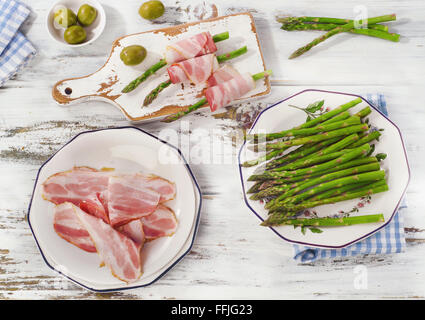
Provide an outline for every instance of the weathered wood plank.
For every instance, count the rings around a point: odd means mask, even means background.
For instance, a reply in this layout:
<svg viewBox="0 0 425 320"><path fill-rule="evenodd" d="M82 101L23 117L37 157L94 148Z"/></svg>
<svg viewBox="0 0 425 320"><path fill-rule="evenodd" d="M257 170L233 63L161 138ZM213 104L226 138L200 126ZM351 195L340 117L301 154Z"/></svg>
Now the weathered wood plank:
<svg viewBox="0 0 425 320"><path fill-rule="evenodd" d="M167 1L168 9L166 16L155 23L143 21L136 14L140 1L133 0L118 4L111 0L103 0L108 20L105 32L94 44L78 49L60 47L48 38L44 28L44 20L49 3L24 0L33 8L34 14L22 29L39 49L39 54L29 67L0 89L0 247L0 299L99 299L272 298L425 298L424 249L425 236L423 183L425 151L423 144L425 112L422 106L422 90L425 49L422 28L425 19L422 14L425 4L420 1L365 1L365 5L372 15L396 12L401 19L393 29L408 37L398 44L343 36L294 61L286 60L289 53L312 38L316 33L290 33L282 31L274 21L274 15L287 14L300 15L311 14L312 1L306 0L289 3L247 0L242 4L235 1L214 0L220 15L250 10L255 18L267 66L274 70L272 94L262 100L228 108L228 112L214 117L207 112L199 112L189 116L183 126L178 122L165 126L157 121L140 127L158 136L165 127L175 129L181 138L175 142L184 152L198 150L198 154L210 152L212 144L221 142L222 150L215 150L216 163L205 164L187 156L204 194L200 228L192 252L155 285L146 288L109 294L90 293L51 271L42 259L25 218L37 170L43 162L71 138L82 131L129 124L114 106L98 102L86 103L66 108L57 106L51 98L51 87L59 79L91 73L101 67L105 61L112 41L122 35L180 23L196 18L194 7L203 1ZM413 177L407 193L408 208L403 211L408 243L404 254L361 257L320 261L313 264L300 264L292 261L292 248L267 229L258 226L258 219L244 206L239 180L236 159L241 131L253 117L247 110L259 110L308 87L361 94L379 92L385 93L391 119L400 127L405 140ZM339 4L329 0L315 3L314 14L351 17L358 1L349 1ZM355 289L353 282L355 277L354 268L360 265L367 266L368 290ZM200 129L204 130L200 138L193 135Z"/></svg>

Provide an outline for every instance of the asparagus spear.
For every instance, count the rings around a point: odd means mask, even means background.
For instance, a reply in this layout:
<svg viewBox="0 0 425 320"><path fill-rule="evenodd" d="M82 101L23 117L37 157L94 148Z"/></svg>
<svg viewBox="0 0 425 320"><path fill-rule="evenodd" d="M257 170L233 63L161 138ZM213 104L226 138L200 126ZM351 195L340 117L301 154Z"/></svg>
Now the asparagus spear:
<svg viewBox="0 0 425 320"><path fill-rule="evenodd" d="M250 199L254 200L258 200L271 197L280 195L285 192L289 189L289 186L287 185L280 185L278 186L273 186L269 188L265 189L251 195L250 198Z"/></svg>
<svg viewBox="0 0 425 320"><path fill-rule="evenodd" d="M264 183L261 181L256 182L250 189L248 189L247 193L255 193L259 191L261 187L261 185Z"/></svg>
<svg viewBox="0 0 425 320"><path fill-rule="evenodd" d="M269 168L273 167L288 161L297 159L319 150L323 147L333 143L339 140L339 137L334 139L329 139L316 144L307 144L285 155L280 158L266 164L266 167ZM252 166L257 165L263 162L271 159L282 154L287 148L286 147L279 150L275 150L268 153L267 154L256 159L247 161L242 164L243 167L248 167ZM346 111L336 116L323 122L322 125L344 120L350 117L350 112Z"/></svg>
<svg viewBox="0 0 425 320"><path fill-rule="evenodd" d="M305 157L322 149L326 146L330 145L340 140L340 136L335 138L326 140L313 144L306 144L291 152L287 154L282 157L269 162L266 164L266 168L269 169L276 167L283 163L299 159Z"/></svg>
<svg viewBox="0 0 425 320"><path fill-rule="evenodd" d="M250 188L250 192L246 193L258 193L265 190L277 187L295 188L309 180L317 178L323 175L350 168L357 166L369 164L378 162L375 157L366 158L358 159L350 161L345 164L326 170L320 171L316 173L312 174L285 178L273 179L275 180L258 181Z"/></svg>
<svg viewBox="0 0 425 320"><path fill-rule="evenodd" d="M319 194L309 199L308 201L314 201L328 198L338 196L348 191L354 190L355 189L359 190L366 187L371 188L372 186L374 187L387 185L385 179L383 179L375 182L371 184L370 182L362 183L351 184L341 187L342 188L332 189L327 191Z"/></svg>
<svg viewBox="0 0 425 320"><path fill-rule="evenodd" d="M278 133L262 134L250 134L246 136L246 139L249 140L257 141L261 139L271 139L271 140L279 138L284 137L287 132L294 129L301 129L314 127L318 124L328 120L337 115L348 110L349 109L362 102L361 98L357 98L347 103L342 105L341 105L334 109L318 117L293 128L288 130L282 131Z"/></svg>
<svg viewBox="0 0 425 320"><path fill-rule="evenodd" d="M150 76L160 69L166 65L167 65L166 59L162 59L150 67L140 76L134 80L130 82L127 86L122 89L122 93L127 93L133 90ZM214 42L219 42L225 40L229 38L229 33L227 32L222 32L224 33L217 34L212 37Z"/></svg>
<svg viewBox="0 0 425 320"><path fill-rule="evenodd" d="M281 29L288 31L302 31L311 30L328 31L333 29L339 25L343 25L348 23L351 21L347 20L347 22L337 24L335 23L320 23L302 22L299 18L295 18L291 21L283 22L282 23ZM379 24L372 25L368 25L366 29L388 33L388 26Z"/></svg>
<svg viewBox="0 0 425 320"><path fill-rule="evenodd" d="M207 99L204 97L196 103L187 109L183 111L178 112L169 116L162 120L162 122L168 122L166 123L172 122L179 119L185 115L186 115L198 109L204 105L207 104ZM265 70L267 71L262 72L252 75L252 77L254 81L261 79L267 76L271 75L272 71L270 70Z"/></svg>
<svg viewBox="0 0 425 320"><path fill-rule="evenodd" d="M272 168L277 166L280 164L301 158L302 158L319 150L326 146L330 145L340 140L340 137L338 137L333 139L325 140L316 144L308 144L304 145L297 149L285 155L266 164L266 168ZM326 124L339 121L344 120L350 117L350 112L346 111L334 117L323 122L322 124ZM370 107L366 107L359 112L354 115L362 118L367 115L371 112ZM255 160L247 163L254 165L259 163L262 161L255 162Z"/></svg>
<svg viewBox="0 0 425 320"><path fill-rule="evenodd" d="M264 138L268 141L276 139L286 135L289 132L296 129L292 129L276 133L266 134L265 136L263 135L253 135L248 138L252 139L251 142L258 142L259 137ZM321 123L321 125L325 125L336 122L345 120L351 117L350 113L347 111L345 111ZM368 105L353 116L359 117L362 119L371 113L371 109Z"/></svg>
<svg viewBox="0 0 425 320"><path fill-rule="evenodd" d="M212 36L212 38L215 43L226 40L229 38L229 32L225 31L225 32L220 33Z"/></svg>
<svg viewBox="0 0 425 320"><path fill-rule="evenodd" d="M354 20L348 19L333 18L325 17L312 17L304 16L302 17L289 17L277 18L276 20L281 23L285 25L296 25L305 23L326 24L337 24L341 25L346 24ZM374 24L369 24L368 27L372 29L377 30L388 32L388 27L384 25Z"/></svg>
<svg viewBox="0 0 425 320"><path fill-rule="evenodd" d="M275 143L267 144L266 150L279 149L292 146L301 145L308 143L312 143L330 139L335 137L339 137L348 135L354 133L365 131L369 129L368 124L360 124L351 126L341 129L334 130L327 132L310 136L303 137Z"/></svg>
<svg viewBox="0 0 425 320"><path fill-rule="evenodd" d="M345 111L321 123L322 125L335 122L345 120L351 117L351 114L347 111Z"/></svg>
<svg viewBox="0 0 425 320"><path fill-rule="evenodd" d="M279 196L288 191L292 186L292 184L284 185L272 186L259 191L251 196L250 199L254 200L258 200L272 197ZM368 183L358 183L346 185L336 189L332 189L325 192L319 194L313 197L309 200L317 200L331 197L339 195L349 190L350 190L366 186ZM300 185L306 182L304 180L294 184L293 185ZM381 180L384 182L386 180ZM262 183L265 184L267 183Z"/></svg>
<svg viewBox="0 0 425 320"><path fill-rule="evenodd" d="M338 171L357 166L371 163L378 162L377 157L364 157L352 160L342 164L331 167L331 168L315 172L315 173L289 177L279 178L275 180L274 184L287 184L293 182L304 181L308 179L316 177L324 174ZM269 184L274 182L269 180Z"/></svg>
<svg viewBox="0 0 425 320"><path fill-rule="evenodd" d="M273 172L267 172L267 171L260 175L253 175L248 178L248 181L268 180L276 178L281 178L297 176L316 173L317 172L322 171L347 162L363 155L367 153L371 148L369 144L364 144L363 146L356 148L333 160L306 168L299 169L291 171Z"/></svg>
<svg viewBox="0 0 425 320"><path fill-rule="evenodd" d="M384 27L381 25L372 25L367 28L363 29L352 29L347 32L356 34L365 35L378 38L395 42L399 42L400 35L395 33L390 33L385 31L378 30L371 26L375 26ZM301 23L299 24L283 24L281 29L288 31L297 31L312 30L329 31L339 26L335 24L311 24Z"/></svg>
<svg viewBox="0 0 425 320"><path fill-rule="evenodd" d="M347 226L357 224L384 222L384 218L383 214L375 214L371 215L365 215L350 217L333 218L329 217L323 218L307 218L289 219L282 215L274 215L269 217L269 218L260 224L263 226L275 226L282 225L305 226L325 227L334 226Z"/></svg>
<svg viewBox="0 0 425 320"><path fill-rule="evenodd" d="M380 170L378 171L371 171L353 175L351 176L346 176L349 171L343 172L338 173L330 174L336 177L343 176L334 180L330 180L329 177L322 178L329 182L320 183L320 177L314 181L307 182L306 185L311 186L318 185L305 192L295 195L291 192L284 195L280 196L274 204L266 208L272 211L278 210L282 206L290 206L301 202L306 199L311 198L312 196L331 189L339 188L345 185L354 183L374 181L381 180L385 178L385 170ZM364 170L368 170L371 168L361 169ZM300 190L303 190L308 187L302 187L305 188ZM289 197L289 194L294 195Z"/></svg>
<svg viewBox="0 0 425 320"><path fill-rule="evenodd" d="M161 83L148 94L145 98L143 104L143 106L147 106L151 103L153 102L153 101L159 94L161 92L166 88L172 83L170 79L167 80ZM247 47L245 46L243 47L238 49L221 55L217 56L217 60L219 63L224 62L228 60L233 59L247 52Z"/></svg>
<svg viewBox="0 0 425 320"><path fill-rule="evenodd" d="M144 107L150 104L159 94L161 92L173 83L169 79L167 80L162 82L149 93L145 98L143 102L143 105Z"/></svg>
<svg viewBox="0 0 425 320"><path fill-rule="evenodd" d="M352 125L361 124L360 117L353 116L344 120L325 124L320 124L316 126L311 128L295 129L289 130L286 132L284 137L298 137L302 136L303 137L319 133L323 133L332 131L338 129L346 128ZM260 145L254 145L247 148L251 149L257 152L262 147L264 147L264 143ZM266 143L266 150L268 145ZM289 143L287 146L291 146Z"/></svg>
<svg viewBox="0 0 425 320"><path fill-rule="evenodd" d="M347 150L341 150L335 152L329 153L319 156L311 157L306 160L303 158L299 160L281 167L275 168L270 170L270 172L278 172L294 170L302 168L329 161L337 158L341 156L346 153Z"/></svg>
<svg viewBox="0 0 425 320"><path fill-rule="evenodd" d="M388 190L388 185L385 183L384 185L376 186L370 185L360 189L347 192L338 196L319 200L313 201L307 201L300 204L282 206L277 210L280 212L284 212L292 214L295 214L300 211L303 210L327 204L330 204L348 200L359 198L377 193L384 192Z"/></svg>
<svg viewBox="0 0 425 320"><path fill-rule="evenodd" d="M245 167L250 167L271 159L282 154L284 150L278 149L279 150L274 150L269 152L265 155L253 160L246 161L240 166Z"/></svg>
<svg viewBox="0 0 425 320"><path fill-rule="evenodd" d="M321 124L317 126L311 128L307 128L290 130L286 133L284 137L289 137L306 136L318 133L331 131L334 130L351 126L351 125L360 124L360 118L356 116L354 116L342 121L334 122L327 124Z"/></svg>
<svg viewBox="0 0 425 320"><path fill-rule="evenodd" d="M371 142L371 141L379 139L379 138L381 135L382 134L378 131L374 131L370 133L369 133L362 137L357 141L350 145L349 144L349 148L354 148L365 143Z"/></svg>
<svg viewBox="0 0 425 320"><path fill-rule="evenodd" d="M194 111L207 104L208 103L206 98L204 97L196 103L188 108L188 109L178 112L172 115L165 118L162 122L166 122L169 123L179 119L185 115L186 115Z"/></svg>
<svg viewBox="0 0 425 320"><path fill-rule="evenodd" d="M365 117L371 113L372 112L370 107L368 106L362 109L354 115L360 117L361 119Z"/></svg>
<svg viewBox="0 0 425 320"><path fill-rule="evenodd" d="M290 55L289 60L297 57L308 51L315 46L319 44L329 38L335 35L340 33L349 31L355 28L355 21L351 21L346 24L336 27L325 34L315 39L306 45L298 49ZM359 20L359 24L363 24L364 21L368 25L383 22L389 21L396 20L396 16L394 13L390 15L386 15L367 19L365 21Z"/></svg>
<svg viewBox="0 0 425 320"><path fill-rule="evenodd" d="M344 151L340 152L340 150L344 150L345 147L351 144L359 139L357 134L353 134L346 137L338 142L333 144L328 147L310 155L299 160L284 166L273 169L271 171L276 171L293 170L311 165L311 164L320 163L329 160L334 159L340 155L344 154Z"/></svg>
<svg viewBox="0 0 425 320"><path fill-rule="evenodd" d="M287 191L288 188L296 188L310 179L312 179L334 172L343 170L349 168L370 164L377 164L378 160L374 157L368 157L370 158L365 158L353 160L339 166L334 167L328 170L321 171L315 174L302 176L298 176L290 178L284 178L273 180L263 181L259 181L254 184L247 193L259 193L265 191L265 192L251 199L257 200L277 195ZM330 190L330 194L324 197L327 198L333 196L339 195L338 191L343 192L353 189L349 187L341 187L334 191ZM317 200L321 199L322 194L321 194L311 199L312 200ZM273 189L271 188L276 188L269 193L264 190ZM285 188L279 189L280 186ZM361 182L360 185L364 185Z"/></svg>
<svg viewBox="0 0 425 320"><path fill-rule="evenodd" d="M363 157L361 158L352 160L340 165L335 166L328 169L322 170L311 174L307 174L298 176L287 177L274 179L275 180L270 180L262 181L263 184L267 183L271 185L276 184L287 184L295 182L303 181L320 176L325 174L334 172L361 165L378 162L377 157Z"/></svg>
<svg viewBox="0 0 425 320"><path fill-rule="evenodd" d="M125 87L122 89L122 93L127 93L135 89L140 83L144 82L147 78L166 65L168 63L163 59L162 59L150 67L140 76L131 82Z"/></svg>

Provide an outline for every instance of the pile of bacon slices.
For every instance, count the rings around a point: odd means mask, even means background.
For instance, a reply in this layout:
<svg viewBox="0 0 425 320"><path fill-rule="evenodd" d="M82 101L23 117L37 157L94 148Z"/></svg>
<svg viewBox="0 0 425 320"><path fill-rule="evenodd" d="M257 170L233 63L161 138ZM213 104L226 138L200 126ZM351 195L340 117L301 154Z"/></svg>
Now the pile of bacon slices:
<svg viewBox="0 0 425 320"><path fill-rule="evenodd" d="M139 279L142 274L141 250L145 241L173 235L177 228L177 219L173 211L164 203L175 198L176 192L175 184L165 179L155 175L131 174L98 170L87 167L75 167L71 170L57 173L49 177L43 184L43 198L55 204L54 215L54 229L59 236L74 245L88 252L97 252L102 260L102 265L107 265L115 277L128 283Z"/></svg>

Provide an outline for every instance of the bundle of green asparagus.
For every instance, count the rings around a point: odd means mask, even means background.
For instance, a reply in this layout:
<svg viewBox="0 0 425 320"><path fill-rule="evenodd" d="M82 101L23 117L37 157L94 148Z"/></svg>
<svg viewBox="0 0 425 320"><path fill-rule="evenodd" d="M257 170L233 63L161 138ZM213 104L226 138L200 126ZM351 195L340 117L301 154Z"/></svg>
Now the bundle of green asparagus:
<svg viewBox="0 0 425 320"><path fill-rule="evenodd" d="M334 18L322 17L310 17L306 16L300 17L283 17L277 18L277 22L282 23L281 29L288 31L292 31L315 30L326 31L325 34L315 39L311 42L295 51L289 58L290 59L296 58L327 39L339 33L346 32L374 37L395 42L399 42L400 35L395 33L388 32L388 26L380 24L379 23L397 20L395 14L386 15L362 20L355 20Z"/></svg>
<svg viewBox="0 0 425 320"><path fill-rule="evenodd" d="M265 155L243 163L242 167L249 167L261 164L247 180L256 182L247 192L251 199L265 201L269 216L261 225L268 226L282 225L307 226L331 226L384 221L382 215L357 216L351 220L347 217L329 218L299 219L295 217L308 209L322 205L369 196L376 193L387 191L388 187L385 178L385 171L380 169L380 163L387 155L380 153L373 156L374 148L372 142L378 141L381 134L380 130L371 130L367 117L371 112L369 105L352 115L348 110L361 103L362 99L358 98L329 111L323 112L323 101L314 103L304 109L310 111L306 122L293 128L274 133L250 134L246 136L248 147L254 150L264 150ZM316 116L311 112L313 107L321 114ZM322 107L318 111L317 106Z"/></svg>

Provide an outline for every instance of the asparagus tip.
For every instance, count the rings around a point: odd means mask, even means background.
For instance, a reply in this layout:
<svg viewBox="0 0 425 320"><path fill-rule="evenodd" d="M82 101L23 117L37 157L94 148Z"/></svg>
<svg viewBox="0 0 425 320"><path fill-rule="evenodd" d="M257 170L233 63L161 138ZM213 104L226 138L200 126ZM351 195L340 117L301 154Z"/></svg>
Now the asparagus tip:
<svg viewBox="0 0 425 320"><path fill-rule="evenodd" d="M168 123L170 123L174 121L175 119L172 118L173 114L172 116L168 116L165 118L161 120L161 122Z"/></svg>
<svg viewBox="0 0 425 320"><path fill-rule="evenodd" d="M387 156L387 154L383 153L380 153L376 154L376 157L378 161L384 160Z"/></svg>
<svg viewBox="0 0 425 320"><path fill-rule="evenodd" d="M289 59L293 59L297 57L298 57L298 52L297 51L293 53L289 56L288 60Z"/></svg>

